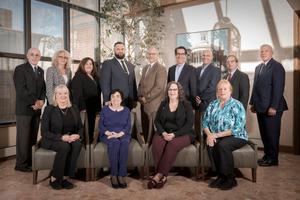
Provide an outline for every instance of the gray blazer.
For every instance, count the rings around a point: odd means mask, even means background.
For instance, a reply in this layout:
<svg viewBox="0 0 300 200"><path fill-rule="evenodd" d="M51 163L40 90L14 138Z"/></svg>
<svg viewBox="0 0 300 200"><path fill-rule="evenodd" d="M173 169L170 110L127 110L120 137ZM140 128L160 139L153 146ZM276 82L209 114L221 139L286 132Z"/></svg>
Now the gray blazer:
<svg viewBox="0 0 300 200"><path fill-rule="evenodd" d="M55 66L54 66L47 68L46 77L46 94L49 105L53 103L53 100L52 100L55 87L61 84L68 85L70 82L72 76L70 68L68 68L66 69L66 73L68 78L68 82L66 84L63 77L59 72Z"/></svg>

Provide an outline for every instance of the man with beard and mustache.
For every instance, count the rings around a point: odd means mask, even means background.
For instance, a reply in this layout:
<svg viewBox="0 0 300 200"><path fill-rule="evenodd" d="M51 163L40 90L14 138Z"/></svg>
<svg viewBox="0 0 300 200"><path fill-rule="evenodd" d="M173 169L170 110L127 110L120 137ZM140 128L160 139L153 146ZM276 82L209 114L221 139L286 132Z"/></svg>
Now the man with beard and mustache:
<svg viewBox="0 0 300 200"><path fill-rule="evenodd" d="M125 46L123 42L116 42L114 45L114 58L104 61L100 73L100 78L101 88L103 96L103 101L106 105L110 105L110 92L115 89L120 89L124 94L124 98L123 102L125 106L129 108L130 110L134 108L136 104L137 99L137 89L134 68L136 67L125 59Z"/></svg>

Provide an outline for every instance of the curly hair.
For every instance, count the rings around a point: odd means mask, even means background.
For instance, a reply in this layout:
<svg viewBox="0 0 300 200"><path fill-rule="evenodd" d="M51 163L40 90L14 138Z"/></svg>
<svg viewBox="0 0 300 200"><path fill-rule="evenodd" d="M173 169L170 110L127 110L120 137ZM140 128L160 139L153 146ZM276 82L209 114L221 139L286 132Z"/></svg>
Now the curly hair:
<svg viewBox="0 0 300 200"><path fill-rule="evenodd" d="M169 102L169 99L168 92L172 84L173 84L177 85L178 91L178 99L179 101L183 101L186 100L185 97L184 91L182 86L179 82L173 81L172 81L168 83L166 87L165 96L165 100Z"/></svg>

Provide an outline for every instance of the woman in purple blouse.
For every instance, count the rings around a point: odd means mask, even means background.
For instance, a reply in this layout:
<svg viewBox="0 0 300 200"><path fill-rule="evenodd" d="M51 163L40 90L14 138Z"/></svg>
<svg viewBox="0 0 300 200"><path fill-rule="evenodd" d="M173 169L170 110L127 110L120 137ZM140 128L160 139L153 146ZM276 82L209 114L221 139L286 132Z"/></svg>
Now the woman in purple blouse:
<svg viewBox="0 0 300 200"><path fill-rule="evenodd" d="M109 159L111 170L111 183L113 188L126 188L127 184L125 180L127 173L127 166L128 150L129 144L131 137L130 131L131 125L130 110L128 108L121 105L123 99L123 95L122 91L118 89L113 89L110 95L110 100L109 105L104 106L100 114L99 131L100 129L100 140L107 145Z"/></svg>

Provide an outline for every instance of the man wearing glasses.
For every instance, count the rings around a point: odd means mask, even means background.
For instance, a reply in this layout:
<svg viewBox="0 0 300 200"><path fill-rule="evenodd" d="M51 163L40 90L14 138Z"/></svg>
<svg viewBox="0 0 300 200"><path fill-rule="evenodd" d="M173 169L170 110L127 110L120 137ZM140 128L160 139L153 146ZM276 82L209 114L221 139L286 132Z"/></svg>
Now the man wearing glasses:
<svg viewBox="0 0 300 200"><path fill-rule="evenodd" d="M194 105L195 105L194 101L196 94L196 85L195 68L192 66L187 64L186 61L187 51L185 47L181 46L180 46L176 48L175 47L176 64L169 68L168 73L168 83L172 81L174 81L179 82L182 86L187 100L191 102L193 106Z"/></svg>
<svg viewBox="0 0 300 200"><path fill-rule="evenodd" d="M30 48L27 53L27 62L16 67L14 73L13 77L15 86L16 94L16 127L17 131L16 146L16 163L15 170L25 172L31 172L31 149L32 145L36 144L41 112L44 102L46 95L46 88L44 78L44 73L43 69L38 66L41 56L40 51L36 48Z"/></svg>

